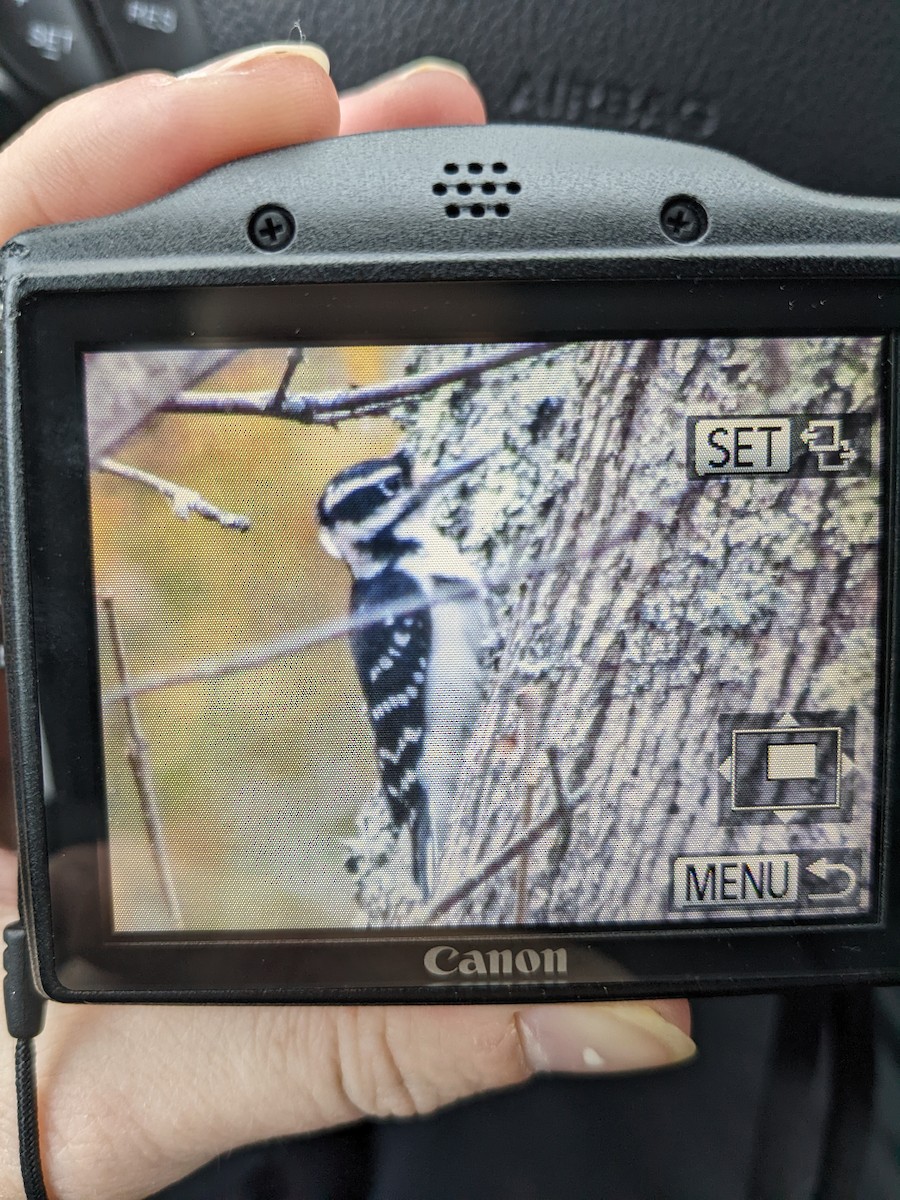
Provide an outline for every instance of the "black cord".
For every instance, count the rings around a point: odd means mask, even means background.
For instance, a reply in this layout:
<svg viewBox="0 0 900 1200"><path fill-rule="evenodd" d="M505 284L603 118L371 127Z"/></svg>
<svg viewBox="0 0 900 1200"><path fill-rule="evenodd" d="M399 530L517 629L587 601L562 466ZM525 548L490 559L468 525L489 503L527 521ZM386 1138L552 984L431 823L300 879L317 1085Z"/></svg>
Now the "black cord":
<svg viewBox="0 0 900 1200"><path fill-rule="evenodd" d="M15 1058L15 1068L20 1165L25 1191L26 1200L48 1200L41 1164L37 1109L37 1098L34 1063L33 1040L29 1038L19 1038L16 1043Z"/></svg>
<svg viewBox="0 0 900 1200"><path fill-rule="evenodd" d="M4 929L3 936L7 946L2 959L6 972L3 989L7 1024L10 1035L16 1039L15 1062L15 1076L20 1166L27 1200L48 1200L40 1159L37 1095L34 1065L33 1041L43 1026L45 1001L35 987L31 972L25 931L19 921Z"/></svg>

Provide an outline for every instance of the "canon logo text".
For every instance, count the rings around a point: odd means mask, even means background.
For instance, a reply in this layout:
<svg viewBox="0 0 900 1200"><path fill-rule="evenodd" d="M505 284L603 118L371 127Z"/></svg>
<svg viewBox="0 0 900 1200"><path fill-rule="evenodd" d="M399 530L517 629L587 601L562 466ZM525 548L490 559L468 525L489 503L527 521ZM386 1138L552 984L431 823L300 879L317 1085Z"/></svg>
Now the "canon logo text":
<svg viewBox="0 0 900 1200"><path fill-rule="evenodd" d="M433 977L506 978L517 976L565 977L568 971L567 952L566 948L548 948L540 951L528 948L515 952L511 949L471 950L461 951L451 946L443 945L430 948L424 956L424 964L428 973Z"/></svg>

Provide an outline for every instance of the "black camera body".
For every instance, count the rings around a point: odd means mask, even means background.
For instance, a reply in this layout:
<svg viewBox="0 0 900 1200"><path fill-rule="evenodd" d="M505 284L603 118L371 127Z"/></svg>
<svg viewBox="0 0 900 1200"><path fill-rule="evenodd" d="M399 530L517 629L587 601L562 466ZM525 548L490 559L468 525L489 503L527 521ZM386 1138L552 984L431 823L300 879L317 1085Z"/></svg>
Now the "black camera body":
<svg viewBox="0 0 900 1200"><path fill-rule="evenodd" d="M19 235L3 251L5 618L26 926L37 980L58 1000L284 1002L504 1000L688 994L900 979L900 899L891 801L897 789L897 338L900 331L900 203L815 194L717 152L642 137L549 127L493 126L366 135L285 150L231 164L138 211Z"/></svg>

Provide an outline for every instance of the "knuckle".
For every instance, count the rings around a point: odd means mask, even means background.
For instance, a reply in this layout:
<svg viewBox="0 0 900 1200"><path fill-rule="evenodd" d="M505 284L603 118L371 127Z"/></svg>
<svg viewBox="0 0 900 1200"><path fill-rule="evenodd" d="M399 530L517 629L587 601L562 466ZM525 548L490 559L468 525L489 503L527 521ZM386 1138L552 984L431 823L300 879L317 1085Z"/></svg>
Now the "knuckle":
<svg viewBox="0 0 900 1200"><path fill-rule="evenodd" d="M378 1117L396 1117L411 1116L421 1111L398 1053L398 1024L392 1011L384 1008L348 1008L340 1012L337 1028L337 1053L341 1086L350 1103L362 1112Z"/></svg>

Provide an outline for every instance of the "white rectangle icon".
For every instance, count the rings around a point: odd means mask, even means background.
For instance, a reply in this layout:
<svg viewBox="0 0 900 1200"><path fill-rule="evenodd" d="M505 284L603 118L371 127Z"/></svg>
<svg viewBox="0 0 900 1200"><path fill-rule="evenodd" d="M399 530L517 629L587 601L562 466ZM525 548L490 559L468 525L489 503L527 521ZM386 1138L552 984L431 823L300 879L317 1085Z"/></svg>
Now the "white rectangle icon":
<svg viewBox="0 0 900 1200"><path fill-rule="evenodd" d="M783 417L700 418L694 425L693 455L696 476L756 474L787 474L791 468L791 420Z"/></svg>
<svg viewBox="0 0 900 1200"><path fill-rule="evenodd" d="M816 754L817 746L815 742L805 743L784 744L770 743L767 748L767 779L771 781L778 780L816 779Z"/></svg>
<svg viewBox="0 0 900 1200"><path fill-rule="evenodd" d="M799 891L799 860L796 854L750 854L726 856L681 856L673 861L673 906L679 909L694 908L749 907L796 903Z"/></svg>

